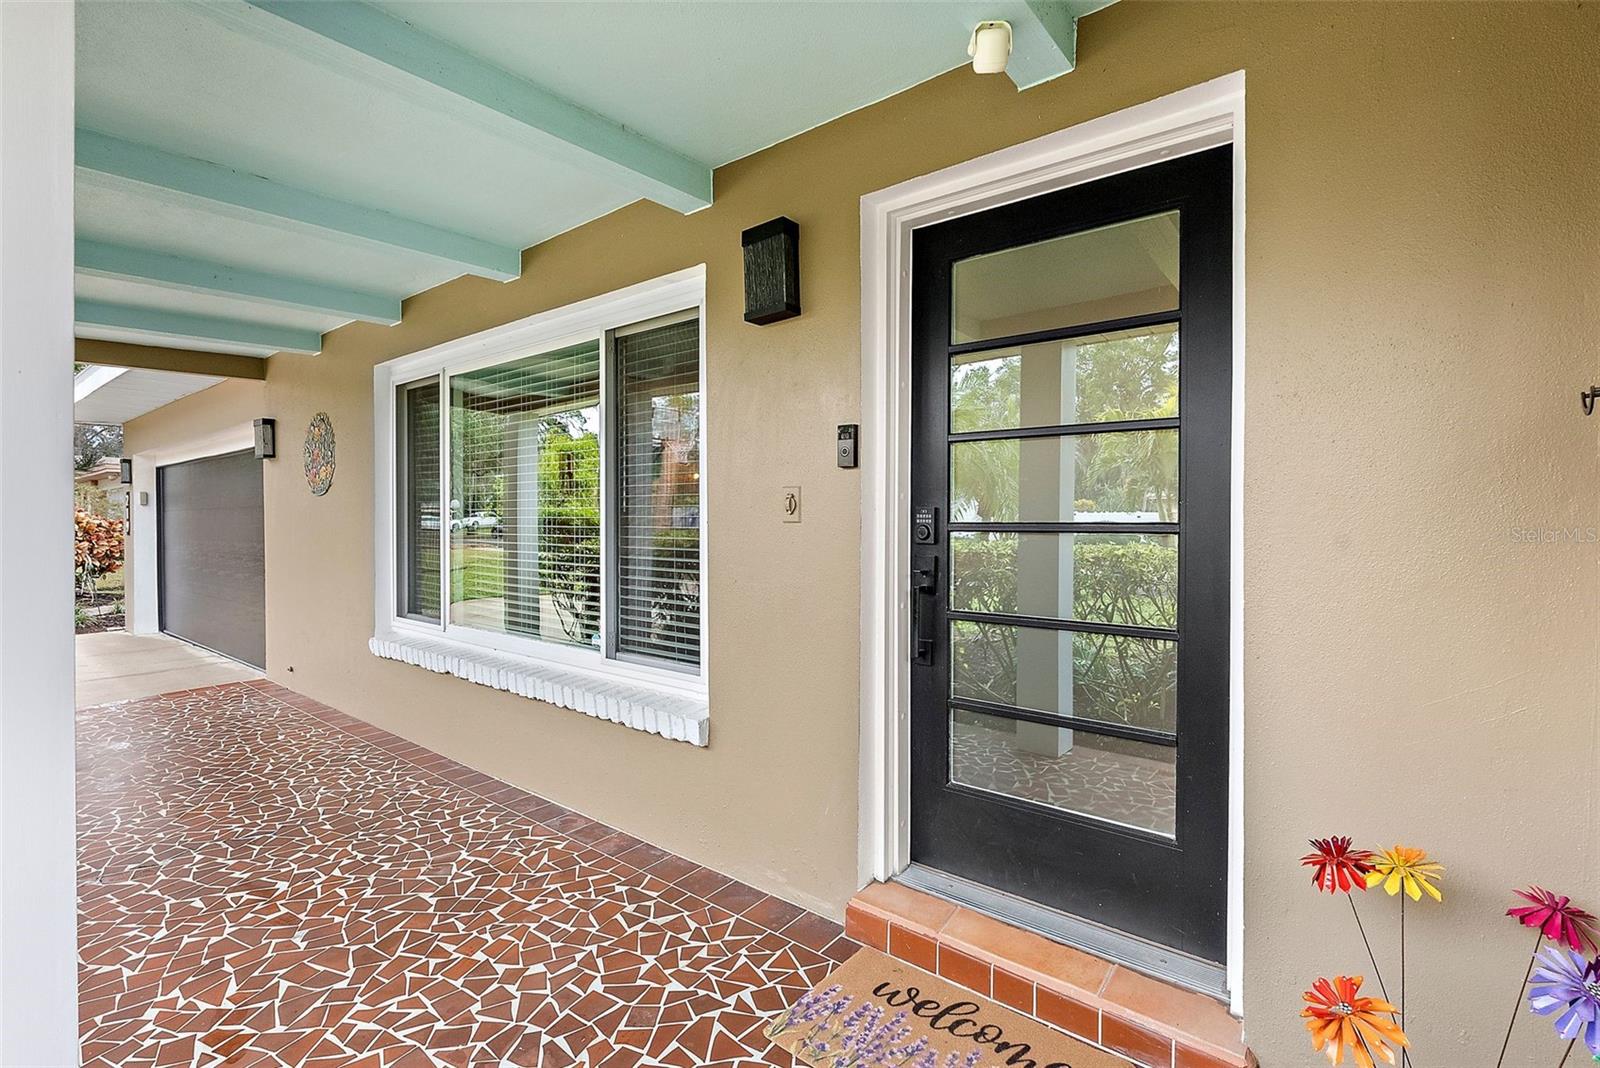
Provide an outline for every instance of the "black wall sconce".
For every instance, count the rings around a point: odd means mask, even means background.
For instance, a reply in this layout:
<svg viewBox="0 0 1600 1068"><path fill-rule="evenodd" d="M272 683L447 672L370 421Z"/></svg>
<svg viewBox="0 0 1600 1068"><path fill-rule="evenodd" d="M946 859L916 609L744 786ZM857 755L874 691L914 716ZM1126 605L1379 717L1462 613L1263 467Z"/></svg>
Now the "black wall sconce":
<svg viewBox="0 0 1600 1068"><path fill-rule="evenodd" d="M1587 390L1580 393L1580 401L1586 415L1592 415L1595 408L1597 399L1600 399L1600 386L1594 386Z"/></svg>
<svg viewBox="0 0 1600 1068"><path fill-rule="evenodd" d="M257 459L262 460L275 458L275 420L268 418L254 419L254 454Z"/></svg>
<svg viewBox="0 0 1600 1068"><path fill-rule="evenodd" d="M119 482L123 485L131 485L133 482L133 462L131 458L121 458L119 462Z"/></svg>
<svg viewBox="0 0 1600 1068"><path fill-rule="evenodd" d="M742 232L745 291L745 321L757 325L767 325L797 316L801 313L799 279L798 242L798 225L791 219L781 216Z"/></svg>

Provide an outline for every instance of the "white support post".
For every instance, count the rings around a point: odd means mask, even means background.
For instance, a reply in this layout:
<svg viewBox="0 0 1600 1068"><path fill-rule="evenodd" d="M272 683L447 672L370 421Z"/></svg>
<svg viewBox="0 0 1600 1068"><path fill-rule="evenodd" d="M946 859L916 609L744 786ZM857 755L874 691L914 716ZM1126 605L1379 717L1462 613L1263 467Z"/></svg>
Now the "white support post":
<svg viewBox="0 0 1600 1068"><path fill-rule="evenodd" d="M74 5L43 0L0 2L0 1065L57 1068L78 1065L76 978L71 424L72 420Z"/></svg>

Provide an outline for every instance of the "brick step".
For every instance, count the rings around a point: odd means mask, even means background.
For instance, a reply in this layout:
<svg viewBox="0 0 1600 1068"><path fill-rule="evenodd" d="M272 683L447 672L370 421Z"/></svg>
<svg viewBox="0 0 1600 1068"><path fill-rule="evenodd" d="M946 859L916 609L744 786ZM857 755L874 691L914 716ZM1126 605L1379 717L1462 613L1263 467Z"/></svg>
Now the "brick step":
<svg viewBox="0 0 1600 1068"><path fill-rule="evenodd" d="M1145 1068L1253 1068L1256 1062L1244 1044L1242 1025L1216 1000L1160 981L898 883L872 883L857 894L846 907L846 936L1132 1060Z"/></svg>

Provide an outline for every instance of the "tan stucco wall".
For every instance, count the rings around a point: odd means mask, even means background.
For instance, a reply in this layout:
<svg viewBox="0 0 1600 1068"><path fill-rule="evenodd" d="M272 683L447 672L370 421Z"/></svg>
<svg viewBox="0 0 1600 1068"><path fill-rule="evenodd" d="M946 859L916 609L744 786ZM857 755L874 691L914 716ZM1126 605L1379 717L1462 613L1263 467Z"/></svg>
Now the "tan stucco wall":
<svg viewBox="0 0 1600 1068"><path fill-rule="evenodd" d="M1007 81L958 71L717 172L715 207L688 218L640 203L529 251L520 281L460 280L408 301L400 327L355 324L330 335L323 356L272 359L264 411L279 418L283 456L267 473L269 669L274 679L794 901L836 912L856 886L859 478L832 465L833 425L859 418L859 196L895 182L1239 69L1247 70L1246 785L1247 1030L1267 1065L1312 1063L1298 1019L1299 993L1316 974L1367 971L1342 903L1314 897L1295 861L1313 833L1427 846L1449 864L1445 905L1413 910L1411 1017L1428 1065L1490 1063L1528 941L1501 916L1510 885L1539 880L1600 908L1597 546L1524 541L1515 531L1600 526L1597 420L1582 418L1575 394L1599 375L1600 174L1595 63L1600 7L1593 5L1165 5L1125 2L1083 21L1078 72L1018 96ZM371 657L371 366L378 361L703 261L708 264L708 458L712 747L700 750ZM801 223L805 315L762 329L742 324L738 231L782 213ZM341 450L332 493L312 499L296 462L300 431L315 410L331 413ZM1542 1024L1524 1024L1511 1063L1555 1062L1560 1052ZM778 487L804 486L804 523L780 523ZM1370 900L1371 927L1387 948L1392 912ZM186 423L199 398L142 421Z"/></svg>

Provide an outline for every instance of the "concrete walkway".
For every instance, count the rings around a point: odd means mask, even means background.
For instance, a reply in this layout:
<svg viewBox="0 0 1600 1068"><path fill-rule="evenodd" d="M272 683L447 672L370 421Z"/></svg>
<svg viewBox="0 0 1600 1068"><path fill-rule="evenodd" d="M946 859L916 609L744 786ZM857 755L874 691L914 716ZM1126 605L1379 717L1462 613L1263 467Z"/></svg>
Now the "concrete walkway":
<svg viewBox="0 0 1600 1068"><path fill-rule="evenodd" d="M165 635L137 635L117 631L77 635L76 642L76 705L81 708L206 686L257 679L261 673L240 663Z"/></svg>

